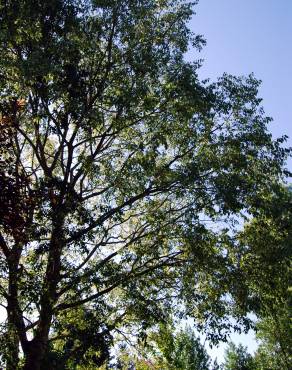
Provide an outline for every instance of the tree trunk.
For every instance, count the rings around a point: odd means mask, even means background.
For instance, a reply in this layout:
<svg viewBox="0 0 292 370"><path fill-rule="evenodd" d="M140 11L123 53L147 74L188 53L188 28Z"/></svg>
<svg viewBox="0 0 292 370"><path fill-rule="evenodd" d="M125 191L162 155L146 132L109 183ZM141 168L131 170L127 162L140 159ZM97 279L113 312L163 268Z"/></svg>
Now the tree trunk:
<svg viewBox="0 0 292 370"><path fill-rule="evenodd" d="M52 233L46 273L44 281L43 293L40 300L41 308L39 322L34 339L29 344L28 349L25 353L25 364L23 370L40 370L42 364L48 351L48 347L49 333L53 316L53 308L57 298L56 293L58 283L60 278L61 256L63 241L63 227L64 217L60 216L56 211L56 217L53 222L54 226Z"/></svg>
<svg viewBox="0 0 292 370"><path fill-rule="evenodd" d="M10 314L8 314L8 328L7 335L8 333L7 344L8 350L6 364L6 370L14 370L18 369L19 357L19 341L17 331Z"/></svg>
<svg viewBox="0 0 292 370"><path fill-rule="evenodd" d="M16 256L8 261L9 267L8 295L7 302L7 308L8 328L7 333L8 337L7 341L8 341L7 345L8 349L6 365L7 370L15 370L18 368L19 356L19 335L17 328L18 300L17 296L18 292L17 281L17 276L18 264L19 258Z"/></svg>
<svg viewBox="0 0 292 370"><path fill-rule="evenodd" d="M31 340L28 350L25 355L25 363L23 369L24 370L40 370L46 351L47 347L47 345L46 341L38 339L34 339L32 342Z"/></svg>

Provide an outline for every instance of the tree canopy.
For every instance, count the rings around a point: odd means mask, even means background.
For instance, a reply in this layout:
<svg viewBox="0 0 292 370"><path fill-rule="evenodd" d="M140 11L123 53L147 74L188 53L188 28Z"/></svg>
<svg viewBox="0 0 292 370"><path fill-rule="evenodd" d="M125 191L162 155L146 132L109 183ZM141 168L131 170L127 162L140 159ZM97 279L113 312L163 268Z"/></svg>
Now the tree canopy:
<svg viewBox="0 0 292 370"><path fill-rule="evenodd" d="M247 352L247 348L240 344L239 344L238 348L234 343L231 342L228 347L225 354L225 360L224 367L223 365L224 370L255 370L255 369L252 356Z"/></svg>
<svg viewBox="0 0 292 370"><path fill-rule="evenodd" d="M166 324L161 324L158 330L152 331L149 335L148 342L146 345L142 343L138 347L136 344L136 356L132 355L134 351L127 347L123 347L118 355L118 362L115 368L124 369L128 369L132 368L139 370L155 369L184 370L209 370L211 363L210 358L206 350L190 327L182 328L178 331L175 330L173 325Z"/></svg>
<svg viewBox="0 0 292 370"><path fill-rule="evenodd" d="M291 368L292 354L291 295L291 260L292 254L291 231L291 202L292 198L291 187L280 187L276 193L266 195L257 210L257 214L251 222L247 223L241 235L241 242L246 246L242 256L242 266L249 278L252 290L261 291L260 306L256 328L260 345L256 354L257 369L287 369Z"/></svg>
<svg viewBox="0 0 292 370"><path fill-rule="evenodd" d="M236 77L226 74L213 83L198 79L199 61L185 62L184 55L190 45L198 50L205 44L203 38L190 32L187 25L193 13L193 3L177 0L108 1L104 0L8 0L0 2L0 104L1 116L0 187L0 299L7 312L7 320L1 325L1 354L9 369L40 369L54 355L66 366L99 366L106 361L115 332L121 332L142 337L149 327L166 320L171 315L191 316L214 343L223 337L232 325L250 327L245 313L257 309L259 292L251 292L238 282L246 281L240 262L240 246L233 225L243 216L252 215L263 194L275 193L276 185L286 176L283 167L288 151L281 146L285 138L274 140L266 127L271 119L265 116L258 94L259 82L252 76Z"/></svg>

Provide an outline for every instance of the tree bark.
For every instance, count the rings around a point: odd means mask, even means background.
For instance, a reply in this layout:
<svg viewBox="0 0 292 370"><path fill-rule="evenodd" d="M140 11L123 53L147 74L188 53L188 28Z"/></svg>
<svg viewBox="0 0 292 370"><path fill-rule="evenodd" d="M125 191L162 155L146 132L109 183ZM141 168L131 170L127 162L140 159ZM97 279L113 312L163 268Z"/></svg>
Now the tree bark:
<svg viewBox="0 0 292 370"><path fill-rule="evenodd" d="M39 319L39 321L34 339L29 344L28 349L25 354L25 364L23 370L40 370L43 361L48 352L49 333L53 316L53 311L57 298L57 286L60 280L61 258L63 243L63 229L64 217L61 210L56 211L56 216L53 222L53 227L48 258L46 273L44 280L43 293L40 300L41 308Z"/></svg>
<svg viewBox="0 0 292 370"><path fill-rule="evenodd" d="M24 370L40 370L47 348L47 342L44 337L43 341L39 338L31 341L29 345L28 349L25 355L25 363L23 369Z"/></svg>
<svg viewBox="0 0 292 370"><path fill-rule="evenodd" d="M9 274L8 289L7 306L8 328L7 332L8 336L8 348L7 361L6 366L7 370L15 370L18 368L19 356L19 346L20 332L23 328L21 326L19 319L18 289L18 277L19 253L13 253L13 251L8 258Z"/></svg>
<svg viewBox="0 0 292 370"><path fill-rule="evenodd" d="M17 333L17 330L13 321L11 314L8 314L8 328L7 333L8 337L7 344L8 350L6 364L6 370L14 370L18 369L19 357L19 341Z"/></svg>

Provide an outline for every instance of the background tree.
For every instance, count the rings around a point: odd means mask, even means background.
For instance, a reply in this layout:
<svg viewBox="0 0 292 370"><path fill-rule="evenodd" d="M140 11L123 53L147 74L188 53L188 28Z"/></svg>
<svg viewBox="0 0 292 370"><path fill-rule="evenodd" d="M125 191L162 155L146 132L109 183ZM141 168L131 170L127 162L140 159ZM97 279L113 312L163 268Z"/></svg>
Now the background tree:
<svg viewBox="0 0 292 370"><path fill-rule="evenodd" d="M263 318L261 318L257 324L257 336L260 341L260 344L255 355L256 369L259 370L267 370L271 369L276 370L285 369L289 370L292 362L292 349L291 351L292 339L291 314L291 303L287 302L287 304L278 308L278 310L272 315L268 315Z"/></svg>
<svg viewBox="0 0 292 370"><path fill-rule="evenodd" d="M207 353L205 349L189 326L185 330L180 330L174 337L171 333L164 329L157 341L158 347L166 361L165 365L165 369L178 369L185 370L183 369L198 370L208 370L210 363L210 358Z"/></svg>
<svg viewBox="0 0 292 370"><path fill-rule="evenodd" d="M233 343L231 342L228 347L225 353L225 361L223 366L224 370L252 370L256 369L254 364L253 357L247 352L247 348L240 344L237 346Z"/></svg>
<svg viewBox="0 0 292 370"><path fill-rule="evenodd" d="M269 193L262 196L260 202L257 206L257 213L251 222L247 223L241 235L241 241L245 246L241 256L241 262L243 273L249 276L249 285L255 296L260 296L257 326L257 336L260 341L260 345L256 355L259 369L287 369L291 368L292 354L291 299L291 259L292 255L291 230L291 214L292 196L291 189L280 186L275 189L273 194ZM256 294L260 289L261 295Z"/></svg>
<svg viewBox="0 0 292 370"><path fill-rule="evenodd" d="M172 325L161 325L158 331L154 331L148 334L148 339L146 343L142 344L138 347L138 351L135 358L132 353L131 348L127 347L124 348L119 358L120 369L128 369L132 367L138 370L148 369L153 369L200 370L209 370L211 363L210 359L204 347L196 336L191 328L187 327L176 332Z"/></svg>
<svg viewBox="0 0 292 370"><path fill-rule="evenodd" d="M241 211L253 212L255 202L262 193L274 193L273 184L283 179L283 164L288 151L281 148L282 140L273 141L266 127L270 119L265 116L257 96L259 82L252 76L241 78L225 75L215 83L200 82L197 75L198 63L186 63L183 56L190 44L199 50L204 43L202 37L191 34L187 27L193 4L178 0L113 1L101 0L21 0L17 2L8 0L0 3L0 71L0 103L3 117L11 117L13 134L1 154L5 158L12 153L13 172L1 176L1 189L11 182L15 190L5 214L1 207L0 268L1 304L7 309L7 319L1 328L3 341L1 353L9 368L21 367L17 354L19 341L24 369L39 369L53 356L61 356L67 362L64 366L88 366L93 362L98 366L106 359L113 335L122 329L141 336L147 329L173 314L190 315L214 342L218 341L233 324L228 319L233 316L237 325L250 326L246 313L257 308L255 298L237 284L245 280L237 257L238 244L231 238L233 221L238 220ZM24 101L23 109L5 113L10 102ZM6 217L11 214L17 218L17 229Z"/></svg>

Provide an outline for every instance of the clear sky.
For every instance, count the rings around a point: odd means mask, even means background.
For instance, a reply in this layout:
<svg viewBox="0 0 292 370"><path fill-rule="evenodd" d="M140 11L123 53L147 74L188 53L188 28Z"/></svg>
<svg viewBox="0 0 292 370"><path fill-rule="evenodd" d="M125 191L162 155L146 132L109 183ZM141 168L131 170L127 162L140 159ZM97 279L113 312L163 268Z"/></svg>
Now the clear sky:
<svg viewBox="0 0 292 370"><path fill-rule="evenodd" d="M201 53L191 54L187 57L204 58L204 63L200 73L202 77L214 79L226 72L237 75L246 75L253 72L258 79L262 80L262 86L260 90L260 95L263 99L263 105L267 114L273 117L274 121L270 128L275 137L285 134L291 136L287 144L292 147L292 0L201 0L195 8L197 14L193 18L190 24L191 29L196 33L203 34L207 41L207 45ZM289 165L292 171L292 160Z"/></svg>
<svg viewBox="0 0 292 370"><path fill-rule="evenodd" d="M203 34L207 41L207 45L200 54L189 52L188 58L201 58L205 60L200 73L200 77L214 80L225 72L236 75L246 75L253 72L258 79L262 80L262 85L260 91L266 113L275 119L271 124L270 129L275 137L286 134L290 137L286 145L292 146L292 0L201 0L195 9L197 14L193 18L189 27L196 33ZM241 342L249 347L251 352L256 348L252 333L246 336L233 335L232 338L236 343ZM224 345L212 351L212 355L217 357L219 361L223 361ZM292 162L290 159L288 163L290 171L292 171Z"/></svg>

